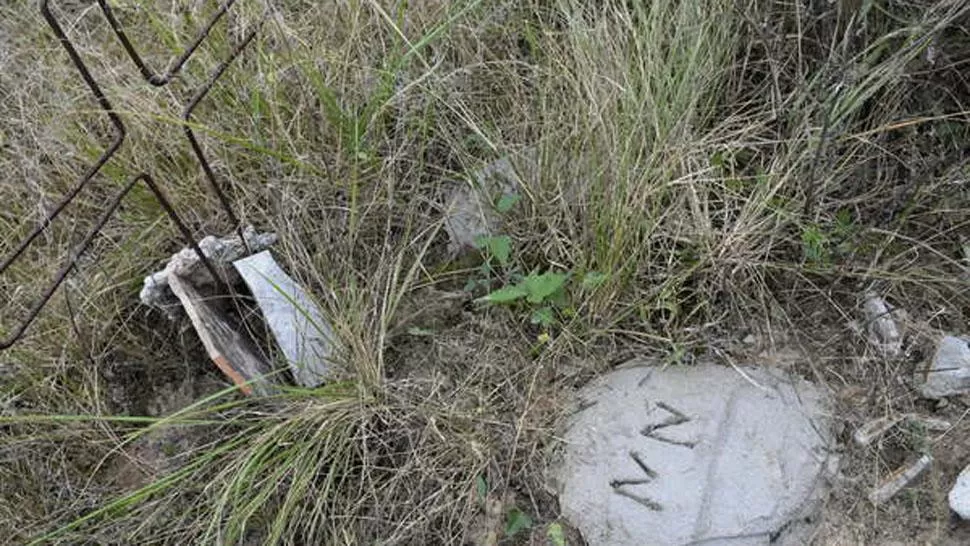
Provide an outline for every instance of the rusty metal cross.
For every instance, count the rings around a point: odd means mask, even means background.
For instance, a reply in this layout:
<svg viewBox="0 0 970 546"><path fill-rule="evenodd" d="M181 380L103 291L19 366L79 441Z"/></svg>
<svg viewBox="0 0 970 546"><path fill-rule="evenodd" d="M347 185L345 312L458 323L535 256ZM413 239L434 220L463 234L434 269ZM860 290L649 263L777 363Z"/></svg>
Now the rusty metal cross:
<svg viewBox="0 0 970 546"><path fill-rule="evenodd" d="M105 95L51 9L51 0L41 0L39 7L43 16L113 127L114 135L108 147L46 215L42 221L0 262L0 275L10 268L65 209L124 145L127 133L126 126ZM25 318L0 340L0 351L10 348L21 338L63 282L80 257L117 210L125 198L137 184L142 183L147 187L179 231L183 240L198 256L217 283L224 283L222 277L200 249L186 224L177 213L160 185L146 171L134 175L108 202L107 207L77 245L73 248L65 262L30 308ZM198 88L184 108L182 114L184 133L212 191L243 242L241 225L215 175L191 126L193 112L230 65L251 43L259 30L258 24L234 46L229 56L212 71L204 84ZM237 0L225 0L186 47L161 74L148 66L132 44L106 0L97 0L100 9L128 56L148 83L160 87L170 84L209 35L214 26L222 19Z"/></svg>

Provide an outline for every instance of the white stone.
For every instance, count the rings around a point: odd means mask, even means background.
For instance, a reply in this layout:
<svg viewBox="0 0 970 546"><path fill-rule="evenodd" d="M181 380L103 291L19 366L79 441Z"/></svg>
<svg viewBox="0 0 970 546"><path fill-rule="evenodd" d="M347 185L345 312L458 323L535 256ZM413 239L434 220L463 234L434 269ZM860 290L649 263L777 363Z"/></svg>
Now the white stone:
<svg viewBox="0 0 970 546"><path fill-rule="evenodd" d="M916 460L895 470L875 488L869 492L868 499L877 506L888 501L913 482L933 465L933 457L928 454L923 454Z"/></svg>
<svg viewBox="0 0 970 546"><path fill-rule="evenodd" d="M866 324L870 343L879 349L886 357L898 357L902 352L902 334L894 316L895 308L881 297L873 293L868 293L863 304L863 310L866 317Z"/></svg>
<svg viewBox="0 0 970 546"><path fill-rule="evenodd" d="M496 234L501 221L499 215L494 209L494 204L504 195L517 195L523 183L516 166L510 158L505 157L487 165L483 168L470 174L467 181L451 189L447 199L444 221L444 228L450 239L449 249L454 253L464 249L474 247L477 238ZM528 152L516 161L525 170L536 170L534 152Z"/></svg>
<svg viewBox="0 0 970 546"><path fill-rule="evenodd" d="M811 519L827 486L826 474L836 461L828 449L831 439L826 397L810 383L761 368L733 368L706 366L660 368L640 366L618 370L596 380L582 391L579 411L570 417L564 432L565 445L550 466L564 516L582 532L590 546L707 545L801 544L811 527L804 522Z"/></svg>
<svg viewBox="0 0 970 546"><path fill-rule="evenodd" d="M251 291L290 368L297 383L306 387L314 387L324 382L328 377L335 336L322 311L301 286L285 273L269 251L264 251L237 261L233 264Z"/></svg>
<svg viewBox="0 0 970 546"><path fill-rule="evenodd" d="M953 511L957 513L961 518L966 520L970 519L970 466L967 466L958 476L956 482L949 492L948 497L949 505Z"/></svg>
<svg viewBox="0 0 970 546"><path fill-rule="evenodd" d="M922 381L919 387L921 394L927 398L937 398L970 392L970 339L951 336L945 336L939 343L929 368L922 372Z"/></svg>

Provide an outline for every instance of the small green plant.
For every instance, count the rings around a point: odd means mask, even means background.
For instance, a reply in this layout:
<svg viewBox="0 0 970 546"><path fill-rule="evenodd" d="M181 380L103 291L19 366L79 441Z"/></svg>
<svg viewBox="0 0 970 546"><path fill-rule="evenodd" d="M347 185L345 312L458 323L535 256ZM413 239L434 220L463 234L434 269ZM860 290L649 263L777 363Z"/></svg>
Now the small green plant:
<svg viewBox="0 0 970 546"><path fill-rule="evenodd" d="M930 437L930 433L925 423L915 419L906 421L904 429L906 442L909 448L914 452L921 454L932 454L932 442Z"/></svg>
<svg viewBox="0 0 970 546"><path fill-rule="evenodd" d="M483 261L479 268L478 276L469 280L465 287L465 291L472 291L479 287L488 288L499 269L506 270L511 268L512 242L508 235L496 235L494 236L478 236L474 243L475 247L482 252ZM501 214L507 213L521 200L521 196L513 194L503 194L494 204L495 210Z"/></svg>
<svg viewBox="0 0 970 546"><path fill-rule="evenodd" d="M531 319L533 323L548 327L556 323L556 309L564 309L568 302L563 288L570 276L565 273L548 272L542 273L534 272L522 277L516 282L491 292L476 301L493 304L513 304L524 300L532 310Z"/></svg>
<svg viewBox="0 0 970 546"><path fill-rule="evenodd" d="M565 534L562 525L557 522L549 524L546 531L546 536L550 544L554 546L565 546L566 544Z"/></svg>
<svg viewBox="0 0 970 546"><path fill-rule="evenodd" d="M496 289L477 299L479 303L517 307L529 311L531 322L546 329L556 325L561 317L570 317L576 312L571 303L570 292L591 292L603 284L609 278L606 274L595 271L585 273L579 282L570 282L578 276L570 272L557 272L551 271L541 272L537 270L523 276L515 273L509 275L510 282L500 288Z"/></svg>
<svg viewBox="0 0 970 546"><path fill-rule="evenodd" d="M508 512L506 518L506 523L504 531L504 535L509 538L514 536L520 532L531 528L533 524L532 518L517 507L512 507Z"/></svg>
<svg viewBox="0 0 970 546"><path fill-rule="evenodd" d="M817 225L813 224L808 226L803 230L801 235L803 255L806 262L810 264L819 265L827 265L829 260L828 239L824 231Z"/></svg>
<svg viewBox="0 0 970 546"><path fill-rule="evenodd" d="M510 211L521 199L521 195L515 194L503 194L496 203L495 208L499 213L504 214Z"/></svg>
<svg viewBox="0 0 970 546"><path fill-rule="evenodd" d="M483 256L483 262L478 268L478 274L469 280L464 287L465 291L473 291L479 288L488 288L500 270L509 269L511 265L511 259L512 245L510 237L503 235L497 236L478 236L475 241L475 247L481 251Z"/></svg>
<svg viewBox="0 0 970 546"><path fill-rule="evenodd" d="M479 236L474 245L482 252L483 260L477 277L469 280L465 287L467 291L483 288L490 291L484 296L477 299L478 303L521 307L530 312L530 322L547 329L558 323L560 315L569 315L575 312L569 305L566 288L573 276L572 272L539 271L535 270L527 274L522 274L513 261L513 243L509 235ZM605 273L591 271L581 276L580 289L587 292L593 291L609 279ZM503 194L494 204L495 210L502 214L507 213L521 200L521 196L513 194ZM496 279L505 281L500 288L492 289Z"/></svg>
<svg viewBox="0 0 970 546"><path fill-rule="evenodd" d="M850 255L856 248L855 239L858 229L849 210L840 209L833 220L824 224L812 223L803 228L801 236L803 258L807 264L822 267L829 267L834 260Z"/></svg>
<svg viewBox="0 0 970 546"><path fill-rule="evenodd" d="M486 481L484 477L480 474L476 476L475 483L475 487L477 496L480 502L485 502L488 492L488 486Z"/></svg>
<svg viewBox="0 0 970 546"><path fill-rule="evenodd" d="M490 237L478 237L476 241L476 247L485 252L487 257L486 262L491 268L493 259L497 262L497 266L508 267L511 254L511 238L505 235Z"/></svg>

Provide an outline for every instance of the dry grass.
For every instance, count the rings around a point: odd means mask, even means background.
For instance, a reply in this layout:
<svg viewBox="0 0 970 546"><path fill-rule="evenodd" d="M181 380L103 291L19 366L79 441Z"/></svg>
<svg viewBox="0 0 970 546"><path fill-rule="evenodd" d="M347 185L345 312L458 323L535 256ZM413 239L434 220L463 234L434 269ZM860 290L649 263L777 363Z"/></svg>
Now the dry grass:
<svg viewBox="0 0 970 546"><path fill-rule="evenodd" d="M197 129L241 220L281 234L276 253L328 310L340 337L345 380L314 391L294 390L266 400L246 400L224 388L190 332L135 304L141 279L179 246L176 232L148 193L132 194L22 341L2 354L0 528L17 543L363 544L486 544L502 535L504 513L515 506L535 519L531 538L522 532L509 543L541 543L558 510L542 479L544 450L553 444L556 419L573 390L623 356L642 352L676 363L711 354L752 357L730 341L757 331L766 348L800 347L797 369L844 395L846 423L920 407L900 383L937 331L966 332L970 301L959 246L970 229L967 86L961 68L970 48L968 8L958 1L800 3L660 0L643 7L630 2L428 0L408 3L372 0L340 3L275 2L258 38L220 82L196 113ZM181 134L180 106L263 11L261 3L241 1L173 86L155 90L142 82L91 2L64 2L57 11L131 131L125 149L16 265L0 277L0 333L15 324L112 193L136 172L152 172L199 235L230 231ZM108 126L32 5L19 0L0 9L0 218L0 256L30 230L106 144ZM537 270L605 273L596 289L571 288L554 328L543 331L520 309L474 307L460 288L477 272L447 253L441 206L453 180L502 156L524 158L520 201L502 220L514 248L506 276ZM919 510L875 509L856 500L897 455L852 452L848 469L856 484L835 497L842 516L819 542L885 542L891 520L943 537L947 511L938 493L911 501ZM153 64L163 67L213 8L215 2L117 2L120 17ZM908 358L887 363L845 327L869 288L908 309L913 325ZM949 439L917 449L948 449Z"/></svg>

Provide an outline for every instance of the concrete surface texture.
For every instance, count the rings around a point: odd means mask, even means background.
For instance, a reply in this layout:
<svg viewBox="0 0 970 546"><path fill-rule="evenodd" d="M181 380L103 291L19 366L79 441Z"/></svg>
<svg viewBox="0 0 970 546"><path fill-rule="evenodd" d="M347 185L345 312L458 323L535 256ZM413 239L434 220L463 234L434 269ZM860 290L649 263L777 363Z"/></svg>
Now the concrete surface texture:
<svg viewBox="0 0 970 546"><path fill-rule="evenodd" d="M963 520L970 520L970 466L967 466L959 475L954 485L948 494L948 500L950 508L959 515Z"/></svg>
<svg viewBox="0 0 970 546"><path fill-rule="evenodd" d="M924 371L921 384L919 388L922 395L927 398L940 398L970 392L970 338L964 338L952 336L945 336L940 340L929 369Z"/></svg>
<svg viewBox="0 0 970 546"><path fill-rule="evenodd" d="M638 365L615 371L596 380L582 391L578 409L565 426L565 444L553 464L553 479L565 517L580 530L591 546L628 546L699 544L710 545L801 544L811 527L814 514L827 487L826 478L835 461L828 451L832 440L825 395L812 384L760 368L733 368L711 365L660 368Z"/></svg>

